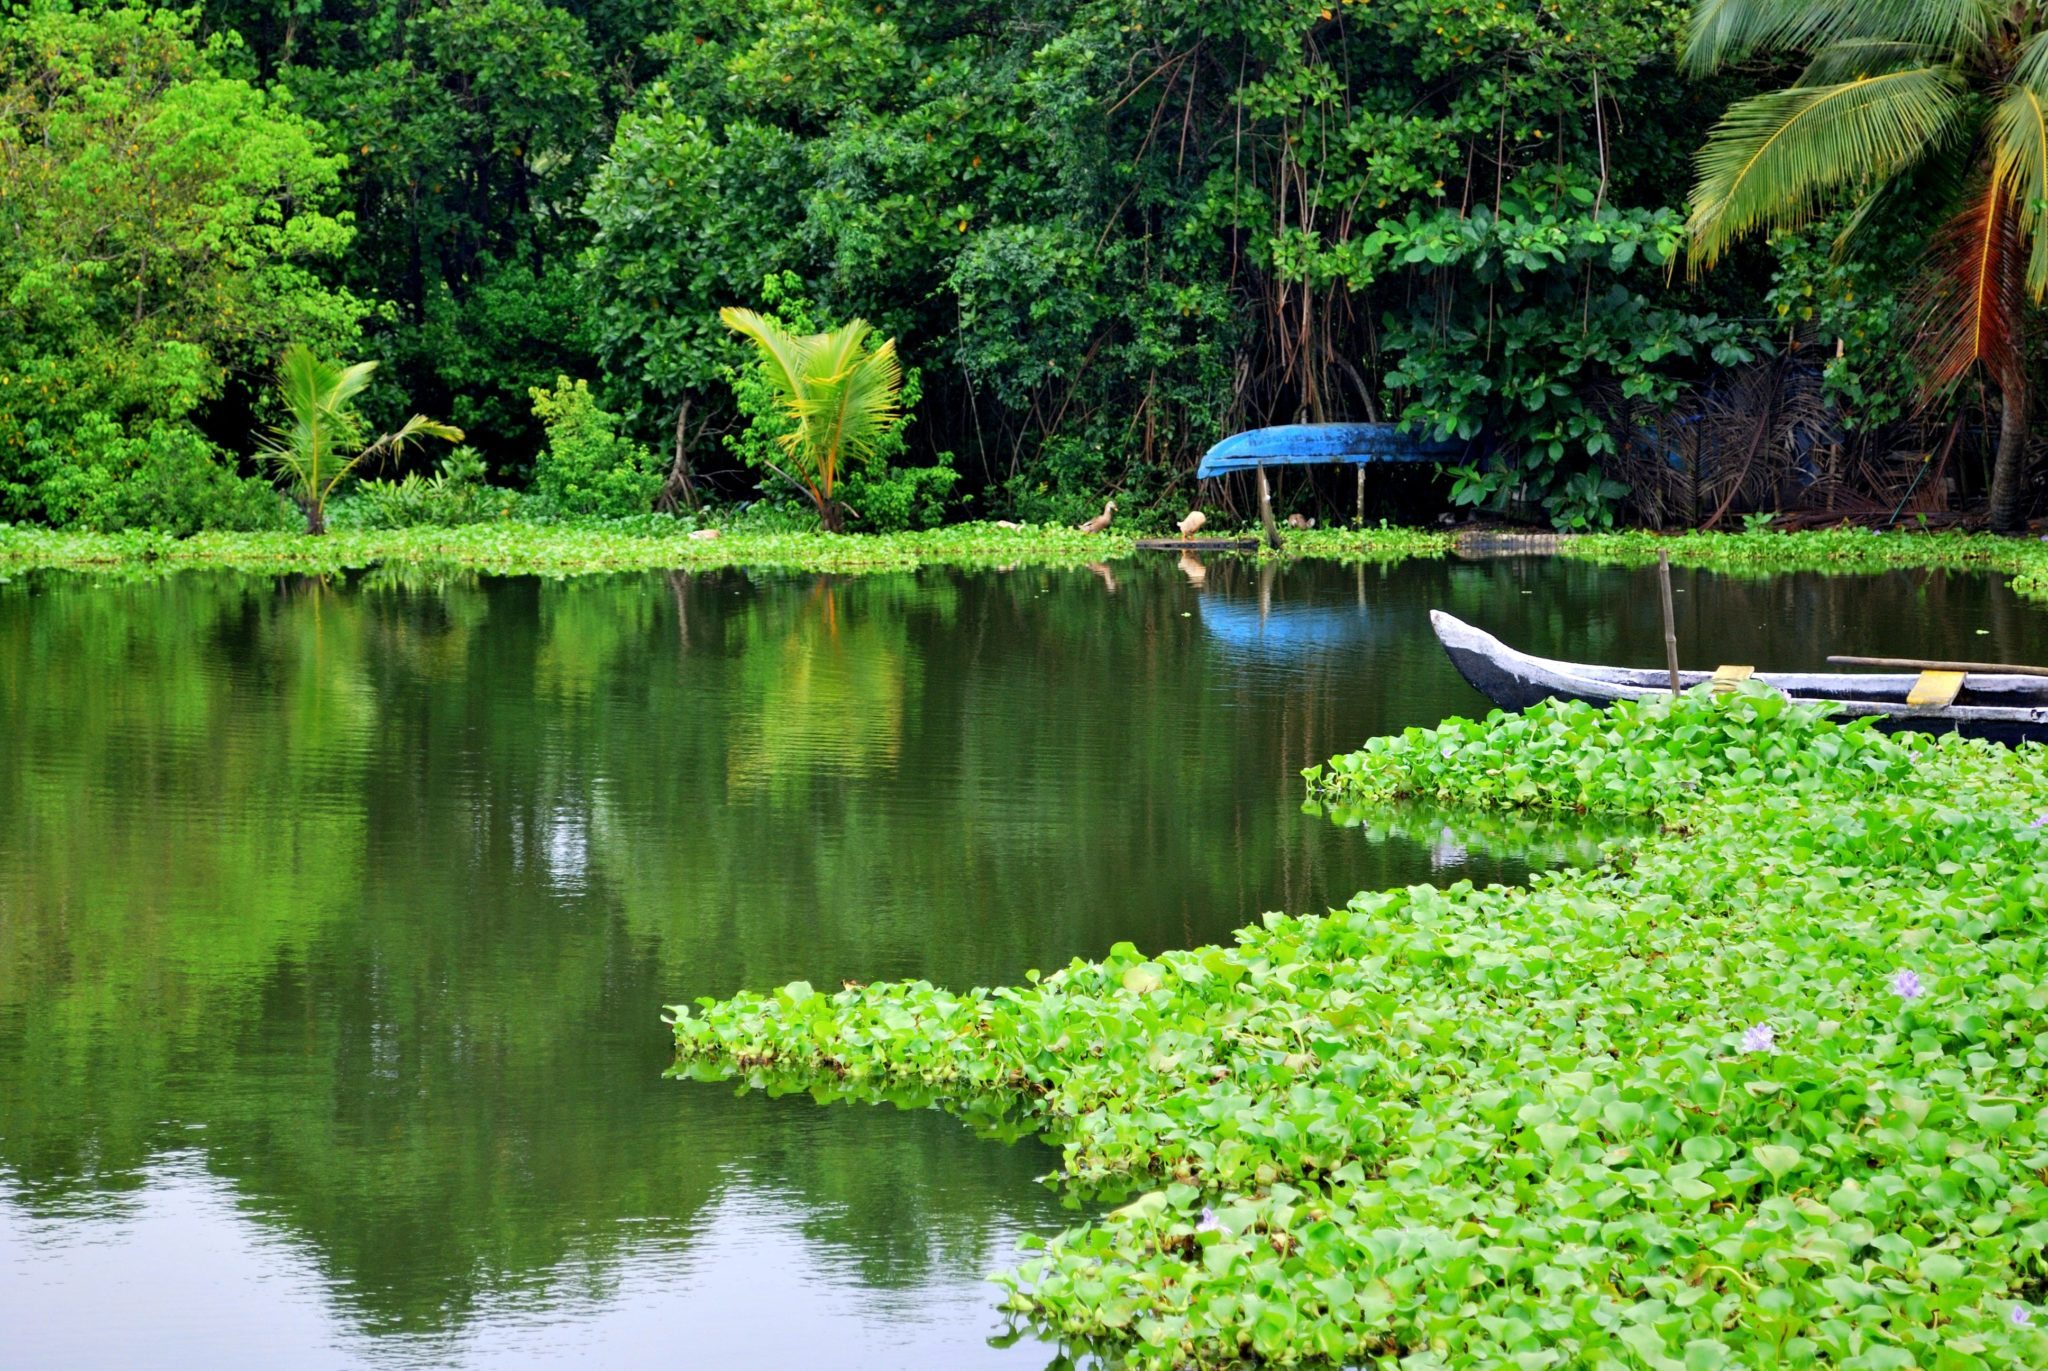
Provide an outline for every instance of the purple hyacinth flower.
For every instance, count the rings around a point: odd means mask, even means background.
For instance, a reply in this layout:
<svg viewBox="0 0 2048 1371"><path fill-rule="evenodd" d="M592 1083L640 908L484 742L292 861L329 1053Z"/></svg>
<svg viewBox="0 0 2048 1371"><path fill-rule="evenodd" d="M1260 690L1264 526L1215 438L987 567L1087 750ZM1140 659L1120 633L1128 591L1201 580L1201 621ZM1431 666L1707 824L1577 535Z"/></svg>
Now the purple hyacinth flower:
<svg viewBox="0 0 2048 1371"><path fill-rule="evenodd" d="M1890 989L1903 1001L1911 1001L1920 997L1924 989L1921 981L1916 972L1909 969L1901 969L1891 978Z"/></svg>
<svg viewBox="0 0 2048 1371"><path fill-rule="evenodd" d="M1195 1227L1195 1232L1221 1232L1222 1226L1213 1209L1205 1206Z"/></svg>
<svg viewBox="0 0 2048 1371"><path fill-rule="evenodd" d="M1746 1053L1769 1053L1775 1051L1775 1030L1770 1024L1758 1024L1748 1029L1743 1035L1740 1045L1742 1051Z"/></svg>
<svg viewBox="0 0 2048 1371"><path fill-rule="evenodd" d="M2023 1328L2031 1326L2032 1316L2031 1310L2025 1306L2016 1304L2009 1310L2009 1322L2016 1327Z"/></svg>
<svg viewBox="0 0 2048 1371"><path fill-rule="evenodd" d="M2034 818L2031 822L2030 827L2039 827L2048 826L2048 812L2044 812Z"/></svg>

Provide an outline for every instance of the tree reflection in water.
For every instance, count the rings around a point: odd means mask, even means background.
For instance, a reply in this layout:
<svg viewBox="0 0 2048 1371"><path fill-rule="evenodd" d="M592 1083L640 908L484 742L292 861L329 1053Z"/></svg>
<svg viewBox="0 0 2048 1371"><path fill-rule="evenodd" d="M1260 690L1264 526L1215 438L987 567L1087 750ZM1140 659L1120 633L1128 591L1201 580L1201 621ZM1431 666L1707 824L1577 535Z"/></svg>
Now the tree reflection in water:
<svg viewBox="0 0 2048 1371"><path fill-rule="evenodd" d="M1426 610L1443 606L1531 651L1655 662L1662 644L1644 574L1547 561L1270 568L1166 556L1092 571L928 572L859 578L644 575L546 582L391 569L341 583L190 573L132 585L40 574L0 585L0 1301L11 1328L34 1323L44 1363L75 1364L153 1309L184 1309L182 1349L224 1365L274 1365L278 1346L321 1360L514 1364L607 1347L621 1360L686 1339L761 1364L806 1353L814 1365L1043 1365L1048 1348L986 1346L998 1321L980 1273L1009 1261L1017 1233L1065 1225L1042 1146L988 1144L939 1112L830 1108L669 1081L660 1004L787 981L927 977L953 986L1008 980L1129 939L1145 947L1215 941L1264 909L1315 910L1370 885L1517 876L1523 852L1558 858L1548 837L1375 815L1348 829L1302 814L1299 769L1375 734L1479 707L1428 637ZM2048 659L2048 617L1983 580L1944 574L1738 582L1682 574L1681 643L1690 660L1809 666L1829 650ZM162 1298L110 1316L105 1292L154 1263ZM202 1289L177 1254L219 1252L218 1280Z"/></svg>

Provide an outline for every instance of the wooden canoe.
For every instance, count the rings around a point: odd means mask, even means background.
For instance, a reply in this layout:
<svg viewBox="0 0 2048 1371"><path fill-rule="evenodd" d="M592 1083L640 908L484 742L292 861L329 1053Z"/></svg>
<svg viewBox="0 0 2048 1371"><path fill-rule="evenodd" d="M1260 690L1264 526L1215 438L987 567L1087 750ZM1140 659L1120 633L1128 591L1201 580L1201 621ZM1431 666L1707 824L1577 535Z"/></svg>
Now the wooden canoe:
<svg viewBox="0 0 2048 1371"><path fill-rule="evenodd" d="M1882 729L1961 734L2003 743L2048 742L2048 677L1969 673L1951 705L1914 707L1906 702L1918 679L1917 674L1805 673L1758 672L1752 677L1794 699L1835 704L1838 720L1874 716ZM1442 611L1431 611L1432 626L1455 667L1473 687L1502 709L1523 709L1545 698L1585 701L1596 705L1668 695L1670 679L1666 668L1630 668L1559 661L1525 654ZM1711 681L1711 671L1681 671L1680 686L1688 688Z"/></svg>

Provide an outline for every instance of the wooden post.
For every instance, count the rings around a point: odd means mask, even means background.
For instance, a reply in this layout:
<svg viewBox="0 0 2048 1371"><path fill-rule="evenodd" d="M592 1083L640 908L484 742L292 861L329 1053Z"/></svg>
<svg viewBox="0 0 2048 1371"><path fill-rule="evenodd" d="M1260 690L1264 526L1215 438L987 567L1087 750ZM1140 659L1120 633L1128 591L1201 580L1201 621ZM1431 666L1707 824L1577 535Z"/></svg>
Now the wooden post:
<svg viewBox="0 0 2048 1371"><path fill-rule="evenodd" d="M1270 490L1264 464L1259 464L1256 469L1257 485L1262 523L1267 544L1273 551L1278 551L1283 547L1271 506Z"/></svg>
<svg viewBox="0 0 2048 1371"><path fill-rule="evenodd" d="M1365 496L1365 466L1362 462L1356 465L1356 500L1354 525L1362 528L1363 524Z"/></svg>
<svg viewBox="0 0 2048 1371"><path fill-rule="evenodd" d="M1664 634L1671 695L1675 698L1680 694L1680 676L1669 558L1668 551L1660 550L1658 557L1658 573L1660 586Z"/></svg>

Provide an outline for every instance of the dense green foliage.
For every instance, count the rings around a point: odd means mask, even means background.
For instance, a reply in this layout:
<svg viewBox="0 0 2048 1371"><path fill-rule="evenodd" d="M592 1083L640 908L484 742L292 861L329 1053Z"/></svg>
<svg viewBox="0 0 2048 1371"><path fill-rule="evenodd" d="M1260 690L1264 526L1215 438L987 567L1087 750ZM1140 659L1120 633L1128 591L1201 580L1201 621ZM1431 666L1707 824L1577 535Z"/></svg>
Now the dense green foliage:
<svg viewBox="0 0 2048 1371"><path fill-rule="evenodd" d="M552 389L534 388L531 392L533 413L545 427L545 444L535 460L531 492L553 512L571 516L620 517L647 512L662 484L657 457L619 431L618 419L599 405L586 382L563 376Z"/></svg>
<svg viewBox="0 0 2048 1371"><path fill-rule="evenodd" d="M681 0L681 4L214 0L193 14L20 0L0 65L10 119L0 283L0 516L93 527L262 524L276 512L232 483L244 473L177 436L194 428L236 460L265 376L286 342L384 360L390 393L365 397L376 425L399 418L399 396L464 428L496 486L541 480L552 446L532 393L586 380L613 486L567 476L534 509L616 513L787 498L765 467L758 366L718 322L721 308L777 313L799 332L861 317L898 344L916 414L878 465L849 474L843 504L868 531L927 525L959 510L1046 524L1090 516L1112 492L1125 522L1163 528L1197 503L1242 516L1251 497L1241 480L1196 488L1194 458L1223 432L1291 420L1384 419L1472 442L1464 461L1375 481L1372 517L1471 507L1576 529L1696 522L1800 500L1853 510L1973 500L1985 486L1989 422L1907 415L1926 370L1902 345L1916 317L1903 301L1956 190L1925 176L1898 195L1859 205L1855 178L1822 175L1772 235L1701 278L1682 269L1692 159L1724 111L1778 75L1751 61L1709 76L1679 69L1688 7L1670 0L1511 0L1447 7L1414 0L1094 0L967 6L948 0ZM1303 476L1286 496L1310 513L1353 508L1344 478ZM134 472L148 491L188 485L163 505L108 493ZM1927 489L1907 488L1935 447L1943 454ZM1702 0L1703 24L1748 2ZM1740 51L1805 43L1790 29ZM1827 37L1831 0L1806 0ZM2019 514L2037 495L2008 481Z"/></svg>
<svg viewBox="0 0 2048 1371"><path fill-rule="evenodd" d="M0 516L95 528L265 527L277 522L276 501L246 487L195 426L211 407L233 409L233 387L260 384L288 340L336 351L351 345L366 305L332 280L333 265L350 247L353 231L340 206L344 160L287 96L230 74L243 55L232 37L197 38L193 17L141 8L78 13L40 5L0 23Z"/></svg>
<svg viewBox="0 0 2048 1371"><path fill-rule="evenodd" d="M1061 1143L1070 1181L1132 1183L1147 1193L1110 1215L1072 1228L1009 1280L1012 1306L1068 1334L1112 1340L1145 1367L1315 1360L1372 1365L1998 1367L2039 1364L2048 1344L2036 1317L2048 1271L2048 1135L2043 916L2048 900L2048 772L2041 753L1844 728L1762 692L1616 709L1560 706L1406 733L1309 773L1316 792L1338 801L1429 794L1474 804L1660 813L1673 827L1596 868L1541 875L1524 888L1418 887L1363 895L1324 917L1269 916L1232 946L1147 955L1128 945L1018 987L954 995L917 982L820 992L805 984L671 1011L685 1067L774 1088L807 1083L825 1099L918 1088L978 1118L1010 1118Z"/></svg>

